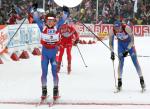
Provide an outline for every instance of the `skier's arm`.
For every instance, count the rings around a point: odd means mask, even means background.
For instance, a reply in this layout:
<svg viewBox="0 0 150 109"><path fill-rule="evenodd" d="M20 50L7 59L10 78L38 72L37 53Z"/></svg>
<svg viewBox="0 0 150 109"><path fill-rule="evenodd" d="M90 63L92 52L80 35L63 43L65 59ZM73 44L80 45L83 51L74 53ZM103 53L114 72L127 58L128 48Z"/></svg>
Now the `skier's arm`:
<svg viewBox="0 0 150 109"><path fill-rule="evenodd" d="M44 23L40 18L41 17L35 16L33 16L34 21L34 23L35 21L38 26L41 32L43 31Z"/></svg>
<svg viewBox="0 0 150 109"><path fill-rule="evenodd" d="M57 22L56 27L58 30L62 24L64 24L65 21L68 17L70 13L69 10L69 8L65 7L63 7L63 14L59 21Z"/></svg>
<svg viewBox="0 0 150 109"><path fill-rule="evenodd" d="M134 36L132 30L129 26L126 26L125 30L128 34L130 38L131 36L131 42L129 44L127 48L128 48L129 51L134 44Z"/></svg>
<svg viewBox="0 0 150 109"><path fill-rule="evenodd" d="M79 35L77 31L74 27L70 27L72 28L72 31L75 37L74 36L75 40L79 40Z"/></svg>
<svg viewBox="0 0 150 109"><path fill-rule="evenodd" d="M75 38L74 43L75 47L79 42L79 35L75 29L74 34Z"/></svg>
<svg viewBox="0 0 150 109"><path fill-rule="evenodd" d="M111 52L111 58L114 62L115 58L114 47L114 33L112 29L109 34L109 44Z"/></svg>
<svg viewBox="0 0 150 109"><path fill-rule="evenodd" d="M113 31L114 30L110 31L109 36L109 46L112 52L114 51L114 35Z"/></svg>

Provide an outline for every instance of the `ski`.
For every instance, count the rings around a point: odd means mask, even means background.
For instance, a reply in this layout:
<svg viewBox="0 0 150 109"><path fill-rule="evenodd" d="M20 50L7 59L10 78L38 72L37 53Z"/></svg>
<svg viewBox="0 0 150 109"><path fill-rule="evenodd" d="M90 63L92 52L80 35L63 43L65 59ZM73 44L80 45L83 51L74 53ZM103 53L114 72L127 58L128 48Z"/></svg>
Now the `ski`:
<svg viewBox="0 0 150 109"><path fill-rule="evenodd" d="M141 93L143 93L147 90L145 88L142 88Z"/></svg>
<svg viewBox="0 0 150 109"><path fill-rule="evenodd" d="M53 101L49 103L49 107L51 107L56 104L57 104L57 103L60 98L60 96L55 96L54 98L53 96Z"/></svg>
<svg viewBox="0 0 150 109"><path fill-rule="evenodd" d="M115 89L114 93L118 93L122 91L122 87L116 87L116 91Z"/></svg>
<svg viewBox="0 0 150 109"><path fill-rule="evenodd" d="M116 93L118 93L122 91L122 90L117 89L113 92ZM147 90L145 88L141 88L143 89L139 92L143 93Z"/></svg>
<svg viewBox="0 0 150 109"><path fill-rule="evenodd" d="M49 97L49 95L45 96L47 97L41 97L41 101L40 102L36 104L36 108L37 107L44 104L48 104L47 101L47 100Z"/></svg>
<svg viewBox="0 0 150 109"><path fill-rule="evenodd" d="M118 89L114 91L114 93L118 93L122 91L120 90L118 90Z"/></svg>

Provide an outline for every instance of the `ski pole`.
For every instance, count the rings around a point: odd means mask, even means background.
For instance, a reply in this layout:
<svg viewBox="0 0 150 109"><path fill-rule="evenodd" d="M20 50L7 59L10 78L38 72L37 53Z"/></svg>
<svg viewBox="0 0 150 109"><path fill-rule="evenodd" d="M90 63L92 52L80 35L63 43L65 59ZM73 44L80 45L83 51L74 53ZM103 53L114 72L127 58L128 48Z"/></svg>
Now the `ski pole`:
<svg viewBox="0 0 150 109"><path fill-rule="evenodd" d="M24 23L27 18L28 17L25 17L21 24L19 26L16 31L10 39L8 43L7 44L5 49L7 49L8 46L17 33L21 27Z"/></svg>
<svg viewBox="0 0 150 109"><path fill-rule="evenodd" d="M115 86L117 89L116 78L116 74L115 76L116 72L115 71L114 60L112 60L113 66L114 78L115 82Z"/></svg>
<svg viewBox="0 0 150 109"><path fill-rule="evenodd" d="M87 30L91 32L94 36L96 38L102 43L103 43L104 46L108 48L112 53L113 51L115 55L119 58L119 57L113 50L100 39L94 32L87 27L84 23L80 22L84 27L86 27Z"/></svg>
<svg viewBox="0 0 150 109"><path fill-rule="evenodd" d="M80 55L85 66L86 67L88 67L85 62L82 54L81 53L81 52L77 44L76 46L78 49Z"/></svg>
<svg viewBox="0 0 150 109"><path fill-rule="evenodd" d="M144 57L142 58L149 57L150 57L150 56L146 55L137 55L137 57L142 57L140 58ZM130 56L129 54L128 56Z"/></svg>

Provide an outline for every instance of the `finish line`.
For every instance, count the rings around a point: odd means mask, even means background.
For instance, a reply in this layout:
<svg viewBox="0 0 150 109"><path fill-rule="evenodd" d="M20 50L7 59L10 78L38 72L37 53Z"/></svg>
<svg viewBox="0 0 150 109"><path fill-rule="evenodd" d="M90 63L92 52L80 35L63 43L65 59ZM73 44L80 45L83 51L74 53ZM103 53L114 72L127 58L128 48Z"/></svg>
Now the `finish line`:
<svg viewBox="0 0 150 109"><path fill-rule="evenodd" d="M134 105L132 106L136 105L140 105L143 106L141 105L145 106L148 105L146 106L150 106L150 103L110 103L96 102L57 102L53 104L56 105L117 105L115 106L119 105L117 106L126 105L132 105L130 106ZM16 104L21 105L36 105L40 103L38 102L26 102L22 101L24 102L19 101L21 102L17 101L0 101L0 104L14 104L18 105ZM48 105L52 102L45 102L47 103L43 103L42 105Z"/></svg>

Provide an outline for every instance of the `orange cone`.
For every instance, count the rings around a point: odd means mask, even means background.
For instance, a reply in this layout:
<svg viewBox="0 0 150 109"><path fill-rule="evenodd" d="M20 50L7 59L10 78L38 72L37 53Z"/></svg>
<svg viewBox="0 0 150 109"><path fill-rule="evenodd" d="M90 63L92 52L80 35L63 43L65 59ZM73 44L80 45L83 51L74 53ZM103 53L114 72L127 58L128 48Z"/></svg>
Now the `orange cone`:
<svg viewBox="0 0 150 109"><path fill-rule="evenodd" d="M93 44L97 42L93 41Z"/></svg>
<svg viewBox="0 0 150 109"><path fill-rule="evenodd" d="M37 55L37 56L41 55L41 53L39 49L40 48L34 48L33 52L32 53L33 55Z"/></svg>
<svg viewBox="0 0 150 109"><path fill-rule="evenodd" d="M84 40L83 39L83 44L87 44L88 43Z"/></svg>
<svg viewBox="0 0 150 109"><path fill-rule="evenodd" d="M19 61L19 58L16 53L14 53L11 55L11 59L15 61Z"/></svg>
<svg viewBox="0 0 150 109"><path fill-rule="evenodd" d="M83 41L81 40L78 42L81 44L83 44Z"/></svg>
<svg viewBox="0 0 150 109"><path fill-rule="evenodd" d="M93 41L89 40L88 44L92 44L92 42Z"/></svg>
<svg viewBox="0 0 150 109"><path fill-rule="evenodd" d="M20 58L24 59L28 59L29 57L29 55L27 51L23 51L19 57Z"/></svg>

